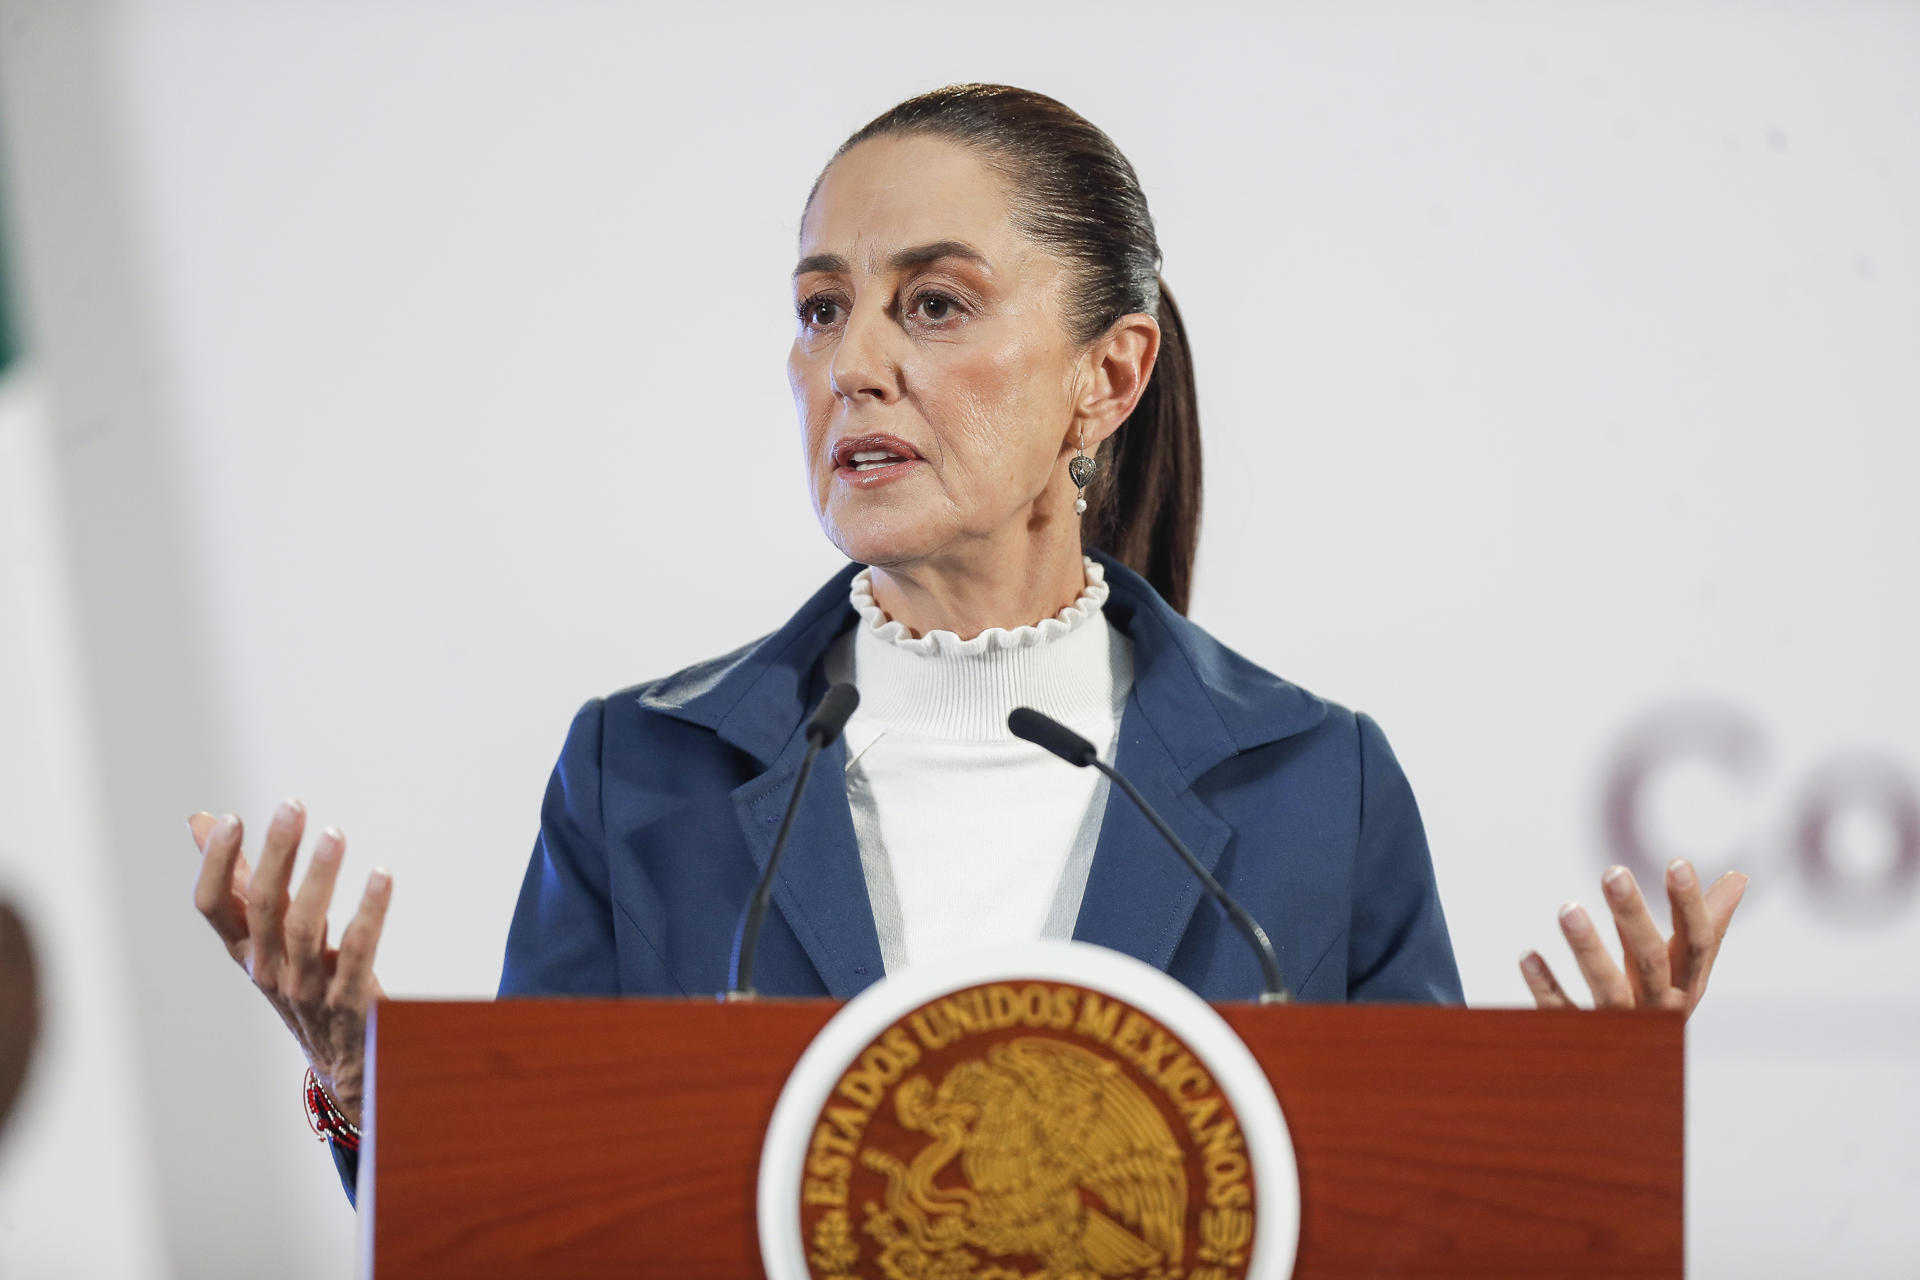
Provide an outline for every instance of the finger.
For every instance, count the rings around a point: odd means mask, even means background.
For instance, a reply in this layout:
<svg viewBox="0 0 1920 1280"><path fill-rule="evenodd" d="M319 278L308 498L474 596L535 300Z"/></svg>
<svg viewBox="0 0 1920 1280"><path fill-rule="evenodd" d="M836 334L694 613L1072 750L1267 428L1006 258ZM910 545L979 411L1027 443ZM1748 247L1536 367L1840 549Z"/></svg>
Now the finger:
<svg viewBox="0 0 1920 1280"><path fill-rule="evenodd" d="M330 980L337 970L339 951L335 948L329 948L323 954L323 966ZM368 1003L387 998L383 988L375 975L370 975L370 985L367 989L366 996Z"/></svg>
<svg viewBox="0 0 1920 1280"><path fill-rule="evenodd" d="M1688 994L1690 1002L1697 999L1718 944L1718 937L1695 871L1685 859L1675 859L1666 870L1666 884L1675 932L1667 947L1672 985Z"/></svg>
<svg viewBox="0 0 1920 1280"><path fill-rule="evenodd" d="M1562 930L1591 992L1597 1009L1633 1007L1633 992L1627 980L1613 960L1587 912L1578 903L1570 902L1562 906L1559 917Z"/></svg>
<svg viewBox="0 0 1920 1280"><path fill-rule="evenodd" d="M391 896L391 875L383 868L376 868L370 876L357 911L342 934L333 978L328 991L329 1003L346 1008L361 1008L380 991L372 972L375 953Z"/></svg>
<svg viewBox="0 0 1920 1280"><path fill-rule="evenodd" d="M259 863L246 887L247 914L251 943L249 970L257 986L276 990L284 964L284 919L288 904L288 891L294 860L304 828L305 813L298 801L288 799L276 807L261 851Z"/></svg>
<svg viewBox="0 0 1920 1280"><path fill-rule="evenodd" d="M234 891L235 865L240 858L242 827L237 816L229 814L213 823L203 841L204 853L194 895L195 906L212 925L236 960L244 962L248 944L248 929L245 898Z"/></svg>
<svg viewBox="0 0 1920 1280"><path fill-rule="evenodd" d="M1614 866L1603 877L1603 887L1623 949L1623 958L1638 1005L1648 1007L1670 1006L1675 999L1667 940L1652 916L1630 871L1622 866Z"/></svg>
<svg viewBox="0 0 1920 1280"><path fill-rule="evenodd" d="M1706 896L1706 903L1714 924L1716 946L1723 939L1734 912L1742 901L1750 879L1744 872L1730 871L1721 876L1709 890Z"/></svg>
<svg viewBox="0 0 1920 1280"><path fill-rule="evenodd" d="M1529 950L1522 954L1519 962L1522 975L1539 1008L1544 1009L1577 1007L1574 1002L1563 990L1546 963L1537 951Z"/></svg>
<svg viewBox="0 0 1920 1280"><path fill-rule="evenodd" d="M344 837L337 828L327 827L315 843L306 874L286 914L283 931L293 997L306 1005L322 1000L329 982L324 960L326 949L327 913L344 853Z"/></svg>
<svg viewBox="0 0 1920 1280"><path fill-rule="evenodd" d="M1689 988L1693 1004L1697 1004L1703 994L1734 911L1742 900L1749 879L1743 872L1728 872L1718 879L1704 896L1704 908L1712 943L1696 980Z"/></svg>
<svg viewBox="0 0 1920 1280"><path fill-rule="evenodd" d="M188 823L197 847L205 854L207 842L220 820L213 814L203 811L189 816ZM231 889L244 905L247 884L251 877L251 867L242 850L234 857Z"/></svg>

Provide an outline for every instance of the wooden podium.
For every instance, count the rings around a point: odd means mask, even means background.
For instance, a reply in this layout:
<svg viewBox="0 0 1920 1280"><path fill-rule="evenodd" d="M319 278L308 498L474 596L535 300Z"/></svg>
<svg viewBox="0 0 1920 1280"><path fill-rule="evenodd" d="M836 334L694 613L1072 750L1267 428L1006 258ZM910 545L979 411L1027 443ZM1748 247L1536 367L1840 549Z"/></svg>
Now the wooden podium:
<svg viewBox="0 0 1920 1280"><path fill-rule="evenodd" d="M375 1280L562 1280L569 1277L673 1277L677 1280L741 1280L761 1275L754 1207L762 1138L789 1070L839 1006L835 1002L626 999L380 1003L369 1039L368 1131L360 1198L366 1254ZM1217 1007L1271 1078L1295 1146L1302 1200L1296 1277L1680 1277L1683 1272L1683 1020L1679 1015L1381 1006L1222 1005Z"/></svg>

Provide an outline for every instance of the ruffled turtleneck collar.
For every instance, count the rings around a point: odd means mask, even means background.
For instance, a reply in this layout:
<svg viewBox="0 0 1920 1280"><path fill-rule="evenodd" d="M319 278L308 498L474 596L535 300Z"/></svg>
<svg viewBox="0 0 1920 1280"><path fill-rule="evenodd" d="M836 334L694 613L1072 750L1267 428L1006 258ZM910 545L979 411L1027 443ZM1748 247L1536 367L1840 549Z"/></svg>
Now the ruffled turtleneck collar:
<svg viewBox="0 0 1920 1280"><path fill-rule="evenodd" d="M1100 563L1083 556L1087 584L1077 600L1052 617L1010 629L995 627L965 641L952 631L934 630L916 639L901 622L889 619L872 599L870 570L864 569L851 580L850 602L861 618L835 665L845 668L836 678L850 678L862 694L856 718L871 729L970 740L1009 740L1005 716L1016 706L1029 706L1082 731L1109 732L1131 687L1130 649L1102 612L1110 590Z"/></svg>

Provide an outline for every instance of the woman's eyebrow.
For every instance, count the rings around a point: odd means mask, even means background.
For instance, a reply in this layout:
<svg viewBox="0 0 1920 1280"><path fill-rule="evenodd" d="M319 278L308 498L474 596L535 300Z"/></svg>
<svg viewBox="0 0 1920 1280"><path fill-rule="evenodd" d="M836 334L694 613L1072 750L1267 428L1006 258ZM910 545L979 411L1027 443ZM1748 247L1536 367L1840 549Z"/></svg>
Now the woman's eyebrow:
<svg viewBox="0 0 1920 1280"><path fill-rule="evenodd" d="M948 239L902 250L892 255L887 264L891 269L902 269L925 264L945 258L954 257L970 261L991 272L991 264L982 253L964 241ZM845 273L850 269L846 260L837 254L815 254L801 259L793 273L794 277L812 272Z"/></svg>

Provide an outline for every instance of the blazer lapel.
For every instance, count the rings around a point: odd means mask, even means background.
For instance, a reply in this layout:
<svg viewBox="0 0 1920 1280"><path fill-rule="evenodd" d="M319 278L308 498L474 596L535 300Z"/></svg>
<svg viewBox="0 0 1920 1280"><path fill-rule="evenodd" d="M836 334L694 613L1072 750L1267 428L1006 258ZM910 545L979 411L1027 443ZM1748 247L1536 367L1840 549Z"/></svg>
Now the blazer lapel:
<svg viewBox="0 0 1920 1280"><path fill-rule="evenodd" d="M1166 971L1204 890L1181 859L1119 788L1111 786L1074 938L1126 953ZM1130 697L1122 721L1115 768L1128 778L1210 872L1214 870L1232 830L1191 791L1159 731L1141 710L1137 697Z"/></svg>
<svg viewBox="0 0 1920 1280"><path fill-rule="evenodd" d="M1327 712L1320 700L1251 663L1172 610L1142 578L1104 552L1094 551L1113 590L1106 607L1110 621L1130 638L1135 678L1122 719L1115 763L1210 872L1215 872L1233 831L1194 791L1194 784L1211 769L1239 753L1312 728ZM1111 788L1074 937L1126 953L1166 971L1205 891L1182 861L1118 788Z"/></svg>
<svg viewBox="0 0 1920 1280"><path fill-rule="evenodd" d="M833 996L847 999L883 976L883 963L845 788L846 748L842 737L817 756L774 882L772 899ZM804 731L797 731L766 771L733 791L732 797L740 827L757 868L764 873L785 808L793 792L806 745Z"/></svg>

